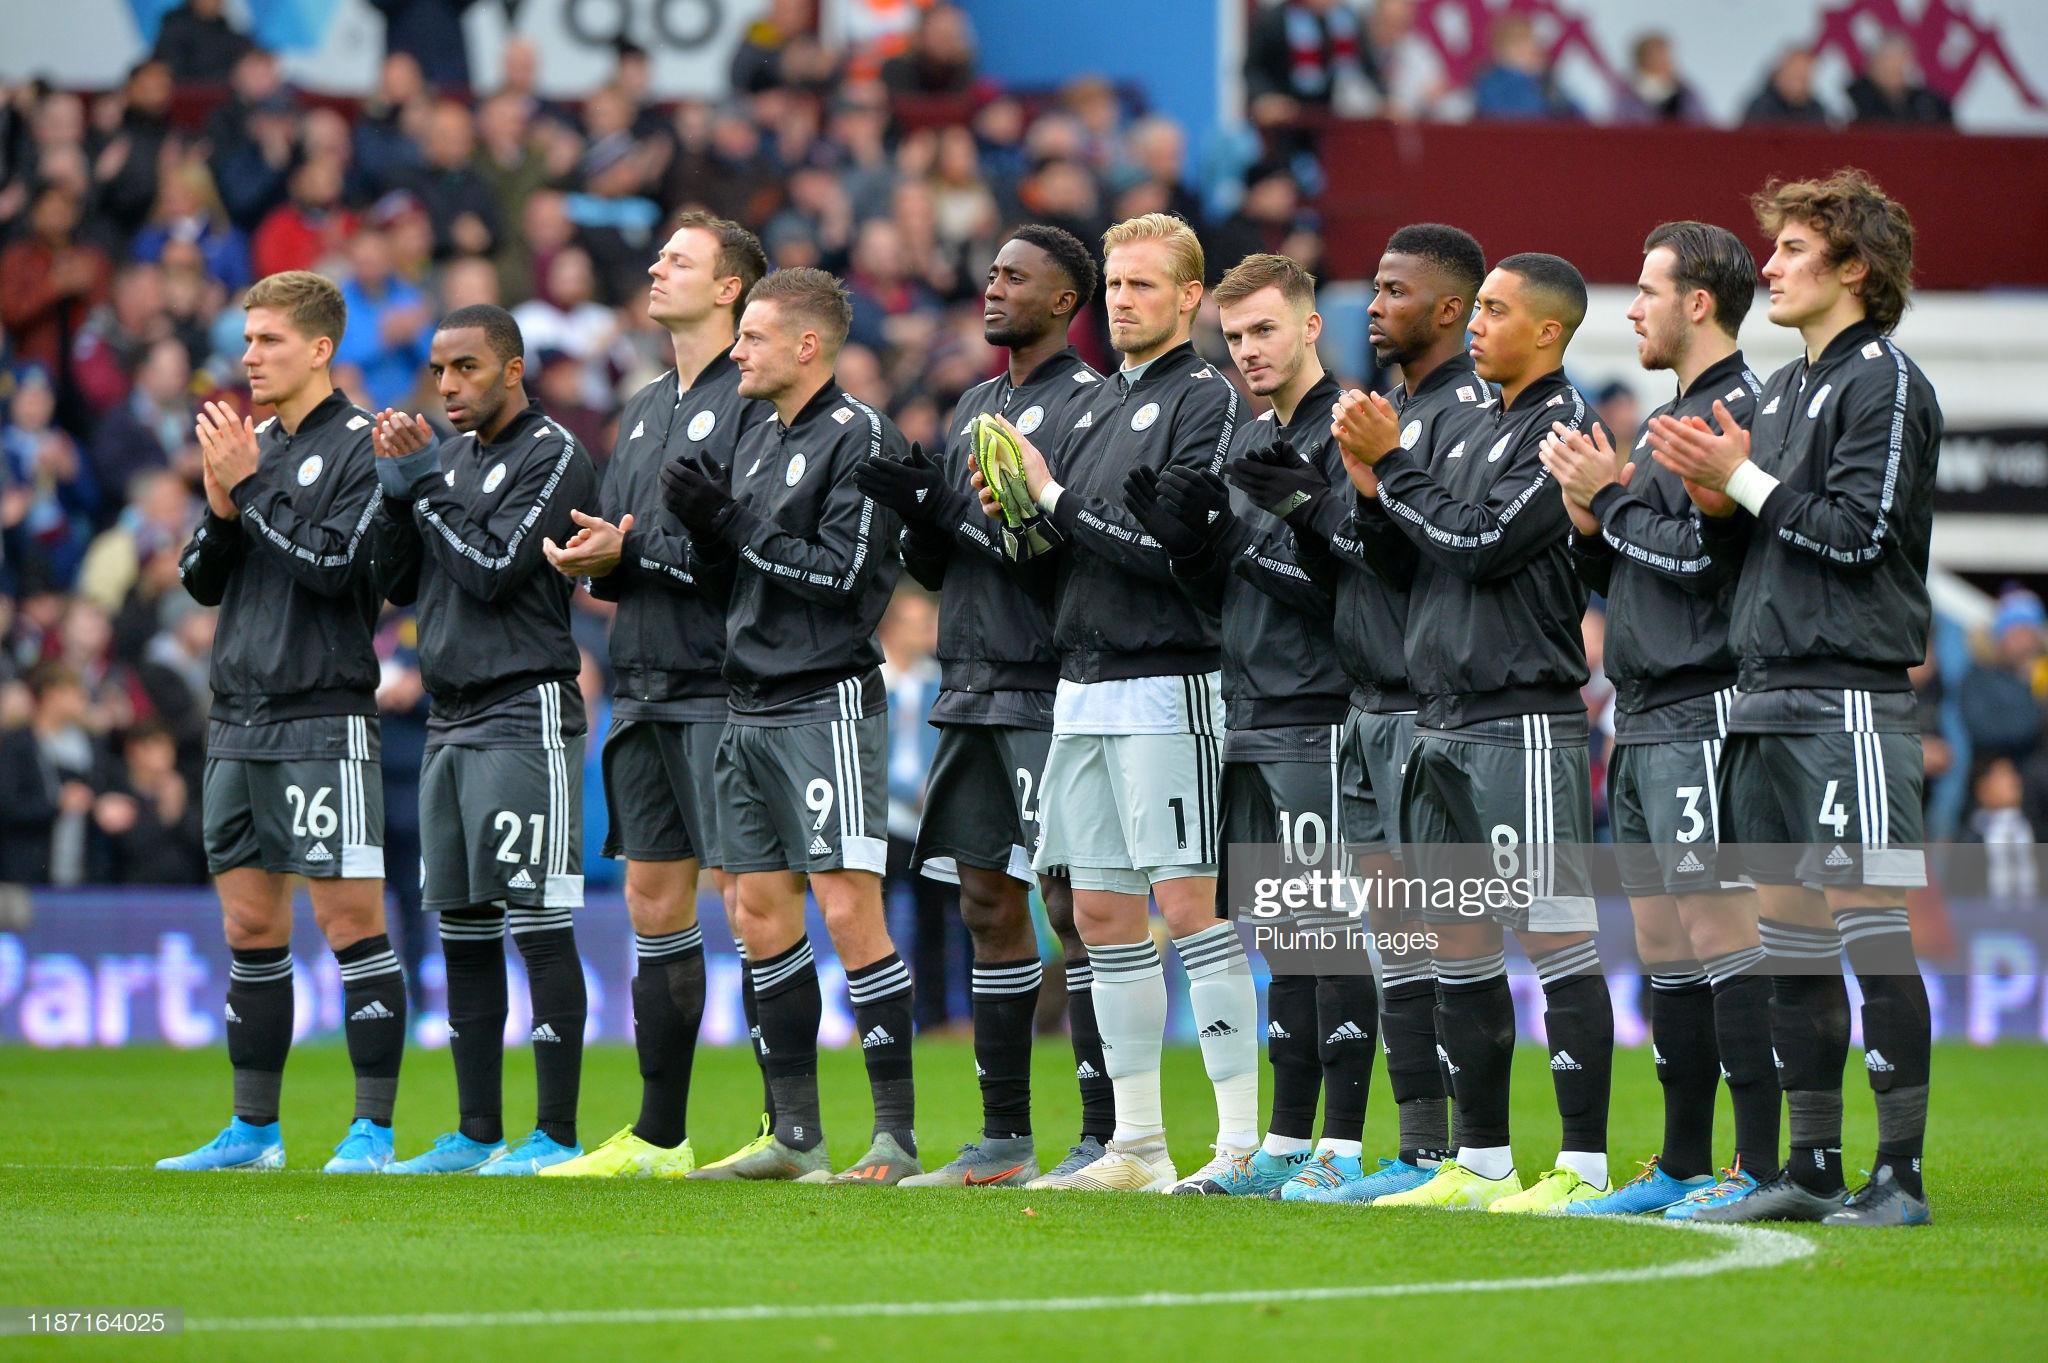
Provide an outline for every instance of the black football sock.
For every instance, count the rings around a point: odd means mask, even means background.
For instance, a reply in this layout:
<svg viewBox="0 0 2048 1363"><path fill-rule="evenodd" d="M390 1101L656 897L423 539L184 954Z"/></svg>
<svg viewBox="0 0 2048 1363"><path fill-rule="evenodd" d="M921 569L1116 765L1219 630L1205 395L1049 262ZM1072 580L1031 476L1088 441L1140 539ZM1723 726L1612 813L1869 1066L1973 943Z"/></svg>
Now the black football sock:
<svg viewBox="0 0 2048 1363"><path fill-rule="evenodd" d="M1458 1148L1489 1149L1510 1145L1509 1107L1515 1019L1502 951L1487 956L1467 959L1437 958L1438 997L1436 1028L1445 1054L1454 1104L1453 1142Z"/></svg>
<svg viewBox="0 0 2048 1363"><path fill-rule="evenodd" d="M508 1012L508 988L504 945L505 915L499 908L485 907L442 912L438 918L445 965L449 1045L456 1075L461 1135L489 1145L502 1140L502 1079L504 1036Z"/></svg>
<svg viewBox="0 0 2048 1363"><path fill-rule="evenodd" d="M1906 908L1846 909L1834 918L1863 995L1861 1013L1866 1071L1876 1099L1879 1131L1874 1173L1889 1167L1901 1189L1915 1197L1924 1197L1921 1173L1931 1045L1930 1005L1914 951Z"/></svg>
<svg viewBox="0 0 2048 1363"><path fill-rule="evenodd" d="M1008 962L974 962L971 997L974 1049L983 1107L982 1131L990 1139L1031 1135L1030 1074L1033 1025L1043 977L1043 965L1036 956Z"/></svg>
<svg viewBox="0 0 2048 1363"><path fill-rule="evenodd" d="M847 975L846 979L874 1104L874 1133L890 1132L905 1152L916 1155L914 1124L915 1103L912 1064L913 993L910 972L897 953L892 953Z"/></svg>
<svg viewBox="0 0 2048 1363"><path fill-rule="evenodd" d="M1370 973L1355 975L1319 976L1315 981L1317 1051L1324 1098L1323 1140L1361 1142L1374 1056L1378 1021L1377 989Z"/></svg>
<svg viewBox="0 0 2048 1363"><path fill-rule="evenodd" d="M810 1150L823 1141L817 1073L817 1038L822 1015L822 1001L812 949L808 939L800 937L789 949L752 965L761 1026L759 1049L774 1101L774 1133L782 1144L796 1150Z"/></svg>
<svg viewBox="0 0 2048 1363"><path fill-rule="evenodd" d="M1561 1151L1606 1154L1613 1043L1613 1015L1609 988L1600 967L1596 944L1590 940L1532 958L1545 994L1545 1025L1555 1094L1562 1125Z"/></svg>
<svg viewBox="0 0 2048 1363"><path fill-rule="evenodd" d="M1274 974L1269 981L1267 1047L1273 1078L1271 1113L1267 1131L1276 1136L1306 1142L1312 1139L1323 1073L1316 1049L1316 980L1314 976Z"/></svg>
<svg viewBox="0 0 2048 1363"><path fill-rule="evenodd" d="M681 1145L687 1134L687 1110L695 1050L705 1005L706 981L701 929L694 925L673 934L635 935L638 971L632 983L636 1047L643 1084L642 1105L633 1133L650 1144L671 1149Z"/></svg>
<svg viewBox="0 0 2048 1363"><path fill-rule="evenodd" d="M1081 1100L1080 1136L1084 1139L1092 1137L1105 1145L1111 1138L1115 1128L1114 1086L1107 1073L1094 1006L1092 968L1084 954L1078 958L1070 955L1065 963L1070 1037Z"/></svg>
<svg viewBox="0 0 2048 1363"><path fill-rule="evenodd" d="M266 1126L278 1121L282 1073L292 1044L295 1006L292 963L288 945L269 948L233 949L225 1013L228 1051L233 1071L233 1108L235 1117L251 1125Z"/></svg>
<svg viewBox="0 0 2048 1363"><path fill-rule="evenodd" d="M1729 1091L1734 1118L1735 1152L1740 1168L1760 1181L1768 1181L1780 1168L1778 1156L1783 1101L1772 1058L1770 1026L1771 978L1765 971L1766 956L1760 945L1709 959L1704 963L1712 985L1715 1040L1723 1078Z"/></svg>
<svg viewBox="0 0 2048 1363"><path fill-rule="evenodd" d="M1715 1104L1720 1077L1713 1022L1713 991L1696 960L1644 962L1653 1056L1663 1098L1664 1132L1658 1167L1671 1178L1683 1180L1713 1172L1712 1143Z"/></svg>
<svg viewBox="0 0 2048 1363"><path fill-rule="evenodd" d="M1381 1030L1391 1092L1397 1106L1400 1160L1412 1164L1433 1164L1449 1154L1449 1118L1445 1076L1438 1057L1436 1026L1436 984L1434 963L1426 956L1382 957Z"/></svg>
<svg viewBox="0 0 2048 1363"><path fill-rule="evenodd" d="M386 934L379 933L334 953L343 983L344 1032L355 1079L355 1117L390 1127L407 1032L407 988L401 966Z"/></svg>
<svg viewBox="0 0 2048 1363"><path fill-rule="evenodd" d="M1785 1091L1789 1132L1787 1175L1812 1192L1831 1195L1843 1189L1841 1166L1842 1076L1848 1048L1850 1028L1845 982L1840 969L1840 942L1835 930L1764 919L1758 924L1767 967L1774 971L1770 1030L1781 1088Z"/></svg>
<svg viewBox="0 0 2048 1363"><path fill-rule="evenodd" d="M751 962L747 960L744 945L735 938L735 947L740 957L741 969L741 1000L744 1019L747 1025L750 1050L762 1074L762 1113L768 1117L771 1130L774 1122L774 1098L763 1060L758 1002L754 984L754 972Z"/></svg>
<svg viewBox="0 0 2048 1363"><path fill-rule="evenodd" d="M577 1146L577 1117L584 1036L588 1007L582 964L576 948L570 909L512 907L508 915L508 931L519 948L528 974L536 1080L536 1128L565 1148Z"/></svg>

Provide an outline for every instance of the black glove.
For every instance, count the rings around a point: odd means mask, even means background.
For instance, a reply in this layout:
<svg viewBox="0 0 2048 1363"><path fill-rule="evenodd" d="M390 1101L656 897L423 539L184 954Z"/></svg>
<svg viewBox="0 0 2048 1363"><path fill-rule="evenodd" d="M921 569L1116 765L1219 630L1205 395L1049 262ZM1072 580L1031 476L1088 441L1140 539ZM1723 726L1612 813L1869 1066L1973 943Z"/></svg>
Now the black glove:
<svg viewBox="0 0 2048 1363"><path fill-rule="evenodd" d="M1206 527L1212 539L1220 536L1234 523L1228 487L1219 475L1206 469L1194 469L1176 465L1168 467L1159 477L1159 498L1179 519L1193 526Z"/></svg>
<svg viewBox="0 0 2048 1363"><path fill-rule="evenodd" d="M864 494L895 511L907 522L930 523L938 519L945 500L939 494L945 487L944 476L938 465L926 455L919 443L913 442L906 458L882 457L863 461L853 470L853 481Z"/></svg>
<svg viewBox="0 0 2048 1363"><path fill-rule="evenodd" d="M1162 494L1160 474L1149 466L1139 466L1130 472L1124 484L1125 504L1144 530L1174 559L1185 559L1203 554L1213 535L1207 525L1192 525L1180 520L1168 506Z"/></svg>
<svg viewBox="0 0 2048 1363"><path fill-rule="evenodd" d="M1250 452L1229 465L1224 475L1231 485L1241 489L1253 503L1267 513L1283 520L1329 491L1329 486L1320 471L1299 457L1288 442L1282 438L1263 450Z"/></svg>
<svg viewBox="0 0 2048 1363"><path fill-rule="evenodd" d="M739 506L728 490L722 470L707 460L678 455L663 466L660 476L664 506L696 537L714 537L736 514Z"/></svg>

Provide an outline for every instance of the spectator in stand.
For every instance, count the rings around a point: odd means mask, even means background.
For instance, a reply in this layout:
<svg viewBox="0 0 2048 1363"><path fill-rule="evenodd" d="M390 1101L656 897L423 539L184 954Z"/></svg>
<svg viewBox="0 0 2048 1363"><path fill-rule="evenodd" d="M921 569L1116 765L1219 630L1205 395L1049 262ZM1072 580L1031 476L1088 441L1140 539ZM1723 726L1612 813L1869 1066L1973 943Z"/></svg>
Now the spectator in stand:
<svg viewBox="0 0 2048 1363"><path fill-rule="evenodd" d="M0 325L5 328L13 361L37 364L53 377L61 397L68 377L71 343L93 311L107 298L113 269L104 251L79 239L80 200L59 186L45 184L33 192L25 231L0 251Z"/></svg>
<svg viewBox="0 0 2048 1363"><path fill-rule="evenodd" d="M226 84L236 63L253 47L250 39L235 29L224 12L224 0L187 0L186 4L163 15L152 56L167 65L174 79L181 84L215 85Z"/></svg>
<svg viewBox="0 0 2048 1363"><path fill-rule="evenodd" d="M385 43L387 54L402 53L416 60L423 75L437 87L452 90L468 90L471 80L462 15L475 0L370 0L371 5L384 15L386 23Z"/></svg>
<svg viewBox="0 0 2048 1363"><path fill-rule="evenodd" d="M1492 62L1472 82L1474 113L1479 118L1506 119L1580 118L1579 109L1556 88L1553 70L1529 17L1510 13L1495 19L1488 39Z"/></svg>
<svg viewBox="0 0 2048 1363"><path fill-rule="evenodd" d="M433 109L420 62L409 52L396 51L388 53L380 67L377 88L364 102L354 126L354 159L371 186L371 192L379 194L401 183L421 164L422 135Z"/></svg>
<svg viewBox="0 0 2048 1363"><path fill-rule="evenodd" d="M77 586L80 594L110 612L122 609L144 565L163 547L181 548L197 520L197 502L190 483L177 473L163 470L139 473L128 486L128 501L111 528L98 535L88 548Z"/></svg>
<svg viewBox="0 0 2048 1363"><path fill-rule="evenodd" d="M2002 755L2024 764L2042 745L2045 701L2048 697L2048 646L2048 616L2038 595L2018 586L2008 588L2000 597L1990 626L1988 655L1977 660L1957 686L1957 703L1973 758Z"/></svg>
<svg viewBox="0 0 2048 1363"><path fill-rule="evenodd" d="M206 884L207 870L199 804L177 766L177 745L169 730L152 720L132 726L122 737L120 768L109 775L91 813L96 832L95 878L106 883L188 885Z"/></svg>
<svg viewBox="0 0 2048 1363"><path fill-rule="evenodd" d="M1461 118L1469 114L1469 95L1448 79L1440 53L1418 32L1416 0L1377 0L1367 15L1363 59L1375 102L1366 112L1394 120L1421 118Z"/></svg>
<svg viewBox="0 0 2048 1363"><path fill-rule="evenodd" d="M111 524L122 508L110 502L112 495L130 488L137 476L149 470L170 468L173 457L192 443L197 409L192 390L192 372L185 344L172 336L150 343L136 367L134 381L128 397L105 414L90 443L88 460L92 477L105 499L99 529Z"/></svg>
<svg viewBox="0 0 2048 1363"><path fill-rule="evenodd" d="M501 297L496 269L489 260L481 257L465 256L450 260L439 272L436 283L439 314L443 316L465 307L480 305L499 306Z"/></svg>
<svg viewBox="0 0 2048 1363"><path fill-rule="evenodd" d="M116 274L107 301L93 311L72 344L71 361L75 389L90 407L91 417L75 424L84 430L127 397L131 375L151 343L174 335L165 306L162 272L157 265L129 261Z"/></svg>
<svg viewBox="0 0 2048 1363"><path fill-rule="evenodd" d="M183 590L163 590L175 581L175 560L168 574L163 571L162 554L151 554L137 583L137 593L154 594L160 627L147 641L135 673L154 717L175 735L193 773L203 774L206 724L212 698L208 677L218 612L197 606ZM149 608L146 599L132 602L132 624L139 624Z"/></svg>
<svg viewBox="0 0 2048 1363"><path fill-rule="evenodd" d="M810 35L815 19L812 0L770 0L761 15L747 27L733 57L730 70L731 87L736 95L750 95L785 85L784 58L791 43Z"/></svg>
<svg viewBox="0 0 2048 1363"><path fill-rule="evenodd" d="M1970 775L1971 808L1959 841L1981 845L1983 889L1987 898L2014 907L2037 907L2040 879L2035 853L2036 831L2026 808L2026 792L2020 770L2008 755L1989 755L1973 759ZM1967 867L1964 879L1971 882L1976 878L1966 873L1976 868ZM1978 888L1974 883L1967 884L1968 891Z"/></svg>
<svg viewBox="0 0 2048 1363"><path fill-rule="evenodd" d="M525 200L546 185L550 177L523 100L517 93L501 92L482 102L476 114L477 144L472 168L490 192L495 224L511 224L519 221ZM511 247L510 234L494 230L493 250L501 252Z"/></svg>
<svg viewBox="0 0 2048 1363"><path fill-rule="evenodd" d="M569 246L575 239L575 227L568 215L567 196L553 189L541 189L530 196L521 207L521 231L507 235L504 246L494 260L498 275L502 303L516 304L536 295L538 285L555 254Z"/></svg>
<svg viewBox="0 0 2048 1363"><path fill-rule="evenodd" d="M429 302L420 289L394 275L389 234L368 225L357 231L347 244L349 272L341 287L348 317L348 326L335 355L335 364L352 366L362 374L362 393L349 393L352 399L373 410L406 405L419 384L427 362L433 318Z"/></svg>
<svg viewBox="0 0 2048 1363"><path fill-rule="evenodd" d="M388 865L396 869L420 865L418 781L425 750L428 703L418 667L416 619L408 610L388 609L374 639L381 670L376 698L378 707L385 808L385 853ZM395 923L410 999L417 1010L423 994L421 965L432 933L422 916L420 876L394 873L386 877L386 888L398 907Z"/></svg>
<svg viewBox="0 0 2048 1363"><path fill-rule="evenodd" d="M614 311L595 300L595 277L588 253L572 245L553 255L540 295L512 309L526 346L530 373L540 374L542 353L557 351L580 367L577 401L589 408L610 411L618 404L613 390L617 379L631 364L631 355L620 346L618 321Z"/></svg>
<svg viewBox="0 0 2048 1363"><path fill-rule="evenodd" d="M982 87L977 77L977 51L971 23L959 6L938 0L920 13L906 50L884 62L880 78L893 94L914 96L961 96L979 93Z"/></svg>
<svg viewBox="0 0 2048 1363"><path fill-rule="evenodd" d="M1795 47L1785 51L1771 69L1763 86L1746 107L1742 119L1745 124L1800 124L1824 128L1830 121L1829 111L1813 94L1814 55L1806 48Z"/></svg>
<svg viewBox="0 0 2048 1363"><path fill-rule="evenodd" d="M125 239L146 223L157 198L161 157L171 133L169 111L173 85L168 67L160 61L146 60L132 68L121 92L109 107L118 109L118 123L99 148L93 164L94 216Z"/></svg>
<svg viewBox="0 0 2048 1363"><path fill-rule="evenodd" d="M568 196L567 212L596 270L600 295L609 305L620 306L644 295L647 284L646 269L655 245L655 231L662 216L660 207L644 193L648 162L628 138L612 138L601 156L595 148L586 156L582 170L583 191Z"/></svg>
<svg viewBox="0 0 2048 1363"><path fill-rule="evenodd" d="M852 296L853 317L848 340L877 351L893 346L914 347L928 343L935 326L940 303L930 290L908 274L902 230L890 219L874 217L860 226L846 285Z"/></svg>
<svg viewBox="0 0 2048 1363"><path fill-rule="evenodd" d="M211 167L230 220L242 231L253 232L270 210L287 199L291 172L297 160L298 117L293 99L281 91L267 96L250 108L242 125L242 136L224 153L216 146Z"/></svg>
<svg viewBox="0 0 2048 1363"><path fill-rule="evenodd" d="M575 436L602 471L611 445L604 437L609 401L601 406L590 401L592 389L602 390L602 381L595 372L603 365L589 363L563 350L551 347L535 348L530 336L527 341L531 358L526 372L534 376L531 389L541 409Z"/></svg>
<svg viewBox="0 0 2048 1363"><path fill-rule="evenodd" d="M87 820L96 799L91 777L96 766L94 744L82 725L88 700L76 674L62 662L44 661L29 670L26 681L33 706L28 725L0 732L0 884L77 884L84 879Z"/></svg>
<svg viewBox="0 0 2048 1363"><path fill-rule="evenodd" d="M1304 113L1328 112L1337 104L1341 92L1352 113L1366 98L1364 92L1371 80L1368 54L1356 8L1342 0L1284 0L1261 11L1254 19L1246 41L1245 88L1249 117L1256 126L1269 127L1293 122Z"/></svg>
<svg viewBox="0 0 2048 1363"><path fill-rule="evenodd" d="M883 654L882 675L888 698L887 830L889 845L884 895L891 917L909 916L914 926L910 968L922 983L917 992L915 1024L921 1032L946 1023L952 1017L949 982L960 977L955 958L959 953L947 948L957 922L951 887L912 871L910 859L923 800L925 781L937 744L937 732L927 720L939 690L939 671L934 656L937 640L937 605L932 598L913 588L902 588L894 596L876 632Z"/></svg>
<svg viewBox="0 0 2048 1363"><path fill-rule="evenodd" d="M1204 234L1204 218L1201 200L1183 181L1186 158L1186 137L1179 124L1170 119L1153 115L1135 122L1125 138L1126 164L1118 178L1125 183L1120 195L1118 217L1125 218L1153 211L1169 212L1189 223L1199 234Z"/></svg>
<svg viewBox="0 0 2048 1363"><path fill-rule="evenodd" d="M1278 253L1292 258L1312 272L1319 269L1323 247L1314 216L1301 207L1300 188L1287 164L1277 159L1255 164L1245 175L1245 191L1237 210L1216 229L1213 236L1214 250L1208 263L1213 277L1219 278L1228 265L1254 253Z"/></svg>
<svg viewBox="0 0 2048 1363"><path fill-rule="evenodd" d="M427 212L433 228L434 258L443 259L456 254L488 254L495 246L500 230L498 202L490 184L471 163L476 150L475 124L468 108L457 100L444 98L435 104L428 127L422 165L410 176L410 187Z"/></svg>
<svg viewBox="0 0 2048 1363"><path fill-rule="evenodd" d="M1627 87L1619 95L1613 117L1617 123L1674 123L1697 124L1706 122L1706 112L1692 89L1680 76L1669 34L1654 31L1638 35L1633 45L1631 70Z"/></svg>
<svg viewBox="0 0 2048 1363"><path fill-rule="evenodd" d="M876 81L849 82L840 92L833 105L827 135L832 151L836 153L835 173L857 215L864 218L885 212L898 175L888 150L891 115L888 91ZM955 128L948 130L966 139L971 155L973 151L973 137L963 129ZM968 173L955 167L956 176Z"/></svg>
<svg viewBox="0 0 2048 1363"><path fill-rule="evenodd" d="M1862 72L1847 87L1853 122L1938 127L1953 127L1953 111L1949 100L1917 81L1916 55L1907 39L1900 34L1883 39L1868 60Z"/></svg>
<svg viewBox="0 0 2048 1363"><path fill-rule="evenodd" d="M125 728L153 710L135 667L115 654L111 614L95 601L78 596L67 603L57 632L57 657L75 672L89 699L84 726L96 736Z"/></svg>
<svg viewBox="0 0 2048 1363"><path fill-rule="evenodd" d="M630 109L630 130L637 141L666 141L673 135L652 93L653 74L651 53L626 38L618 41L613 85Z"/></svg>
<svg viewBox="0 0 2048 1363"><path fill-rule="evenodd" d="M1592 394L1598 420L1620 439L1632 439L1641 422L1641 405L1634 388L1625 380L1617 378L1611 380Z"/></svg>
<svg viewBox="0 0 2048 1363"><path fill-rule="evenodd" d="M67 591L76 579L90 536L99 494L91 473L71 436L53 424L56 402L49 379L40 369L30 367L16 377L4 429L0 429L0 533L5 533L5 560L17 573L26 571Z"/></svg>
<svg viewBox="0 0 2048 1363"><path fill-rule="evenodd" d="M150 223L136 235L131 254L138 262L161 262L166 245L174 241L191 242L197 249L206 272L231 291L238 291L251 283L249 242L228 220L205 160L189 155L181 157L161 180Z"/></svg>
<svg viewBox="0 0 2048 1363"><path fill-rule="evenodd" d="M344 174L342 164L329 155L306 159L291 173L288 201L271 210L254 234L251 253L254 276L260 278L288 270L312 270L331 265L342 255L357 226L357 215L342 205Z"/></svg>

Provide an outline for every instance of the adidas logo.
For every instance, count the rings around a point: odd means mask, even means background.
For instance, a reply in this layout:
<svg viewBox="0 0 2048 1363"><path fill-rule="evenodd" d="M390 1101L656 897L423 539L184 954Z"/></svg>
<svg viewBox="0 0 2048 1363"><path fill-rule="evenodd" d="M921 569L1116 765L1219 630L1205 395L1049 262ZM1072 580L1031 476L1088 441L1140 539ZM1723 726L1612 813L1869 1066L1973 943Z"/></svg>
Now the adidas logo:
<svg viewBox="0 0 2048 1363"><path fill-rule="evenodd" d="M770 1053L770 1049L764 1039L760 1027L756 1025L749 1029L749 1038L757 1048L759 1054L765 1055Z"/></svg>
<svg viewBox="0 0 2048 1363"><path fill-rule="evenodd" d="M1090 411L1084 413L1080 419L1075 423L1073 429L1078 430L1090 428L1093 423L1093 413Z"/></svg>
<svg viewBox="0 0 2048 1363"><path fill-rule="evenodd" d="M1720 1065L1720 1077L1724 1080L1732 1080L1732 1075L1724 1063Z"/></svg>
<svg viewBox="0 0 2048 1363"><path fill-rule="evenodd" d="M508 880L508 888L531 890L536 887L526 868L522 867Z"/></svg>
<svg viewBox="0 0 2048 1363"><path fill-rule="evenodd" d="M1203 1027L1199 1033L1200 1037L1206 1039L1221 1038L1236 1034L1238 1029L1232 1026L1222 1019L1218 1019Z"/></svg>
<svg viewBox="0 0 2048 1363"><path fill-rule="evenodd" d="M1369 1040L1368 1035L1352 1021L1346 1019L1326 1039L1325 1044L1333 1044L1343 1041Z"/></svg>
<svg viewBox="0 0 2048 1363"><path fill-rule="evenodd" d="M240 1023L242 1020L233 1008L231 1004L227 1004L224 1009L224 1021L228 1023Z"/></svg>
<svg viewBox="0 0 2048 1363"><path fill-rule="evenodd" d="M306 855L307 863L327 863L333 861L333 855L323 842L316 842Z"/></svg>
<svg viewBox="0 0 2048 1363"><path fill-rule="evenodd" d="M1090 1062L1084 1060L1077 1065L1075 1075L1077 1080L1099 1079L1101 1075Z"/></svg>
<svg viewBox="0 0 2048 1363"><path fill-rule="evenodd" d="M1770 415L1778 410L1780 403L1779 397L1774 396L1762 410L1761 415Z"/></svg>
<svg viewBox="0 0 2048 1363"><path fill-rule="evenodd" d="M1291 1034L1276 1020L1269 1021L1266 1034L1269 1039L1291 1039Z"/></svg>
<svg viewBox="0 0 2048 1363"><path fill-rule="evenodd" d="M637 422L628 439L639 439L644 433L644 420Z"/></svg>
<svg viewBox="0 0 2048 1363"><path fill-rule="evenodd" d="M1772 1053L1774 1067L1778 1069L1782 1069L1786 1066L1773 1045L1771 1053Z"/></svg>
<svg viewBox="0 0 2048 1363"><path fill-rule="evenodd" d="M1443 1045L1439 1042L1436 1046L1436 1053L1441 1066L1451 1075L1455 1075L1461 1072L1460 1067L1452 1063Z"/></svg>
<svg viewBox="0 0 2048 1363"><path fill-rule="evenodd" d="M864 1050L894 1043L895 1039L883 1026L877 1025L864 1035L861 1043Z"/></svg>
<svg viewBox="0 0 2048 1363"><path fill-rule="evenodd" d="M975 1071L978 1079L986 1078L986 1071L978 1060L975 1063Z"/></svg>
<svg viewBox="0 0 2048 1363"><path fill-rule="evenodd" d="M1866 1051L1864 1057L1867 1070L1872 1073L1886 1073L1894 1071L1895 1066L1884 1058L1879 1050L1872 1049Z"/></svg>
<svg viewBox="0 0 2048 1363"><path fill-rule="evenodd" d="M1688 850L1675 869L1681 873L1699 873L1704 871L1704 865L1693 851Z"/></svg>
<svg viewBox="0 0 2048 1363"><path fill-rule="evenodd" d="M538 1043L559 1043L562 1039L549 1023L543 1022L531 1031L529 1040Z"/></svg>
<svg viewBox="0 0 2048 1363"><path fill-rule="evenodd" d="M1667 1064L1665 1057L1662 1056L1660 1048L1653 1042L1653 1064L1660 1066Z"/></svg>
<svg viewBox="0 0 2048 1363"><path fill-rule="evenodd" d="M349 1015L349 1021L391 1020L396 1016L379 1000L373 1000Z"/></svg>
<svg viewBox="0 0 2048 1363"><path fill-rule="evenodd" d="M814 835L809 846L808 854L812 856L830 856L831 849L821 836Z"/></svg>
<svg viewBox="0 0 2048 1363"><path fill-rule="evenodd" d="M1852 865L1852 859L1845 851L1841 845L1837 844L1832 849L1824 861L1824 866L1831 868L1842 868Z"/></svg>
<svg viewBox="0 0 2048 1363"><path fill-rule="evenodd" d="M1551 1056L1550 1067L1553 1072L1572 1071L1582 1070L1582 1066L1571 1057L1567 1051L1561 1050Z"/></svg>

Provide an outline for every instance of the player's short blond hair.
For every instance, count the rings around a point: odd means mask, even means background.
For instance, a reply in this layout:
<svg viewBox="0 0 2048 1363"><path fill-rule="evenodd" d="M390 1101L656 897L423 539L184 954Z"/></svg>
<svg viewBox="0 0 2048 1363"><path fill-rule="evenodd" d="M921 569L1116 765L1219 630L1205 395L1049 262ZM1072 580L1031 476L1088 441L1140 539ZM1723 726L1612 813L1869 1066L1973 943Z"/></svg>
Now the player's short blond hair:
<svg viewBox="0 0 2048 1363"><path fill-rule="evenodd" d="M1112 226L1103 235L1102 241L1105 258L1118 247L1141 241L1159 241L1167 246L1176 285L1200 282L1205 276L1205 258L1199 239L1186 221L1174 215L1162 212L1154 212L1127 219Z"/></svg>
<svg viewBox="0 0 2048 1363"><path fill-rule="evenodd" d="M347 309L341 290L329 279L312 271L294 270L273 274L258 281L248 289L243 300L244 309L267 308L282 313L288 322L308 340L325 336L338 347L343 337L347 321Z"/></svg>

